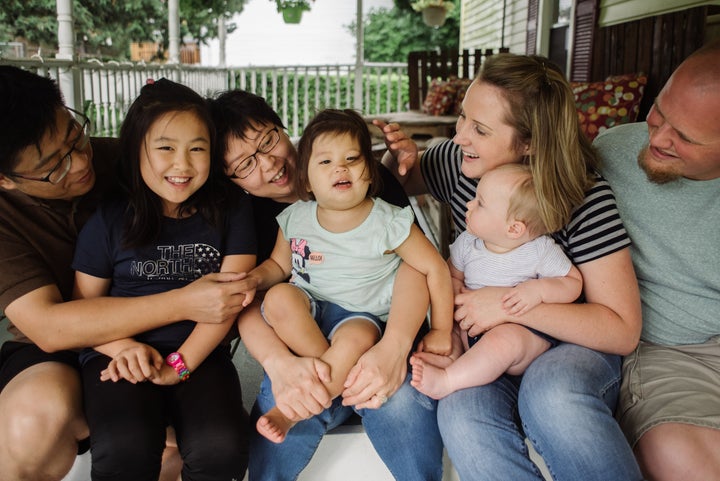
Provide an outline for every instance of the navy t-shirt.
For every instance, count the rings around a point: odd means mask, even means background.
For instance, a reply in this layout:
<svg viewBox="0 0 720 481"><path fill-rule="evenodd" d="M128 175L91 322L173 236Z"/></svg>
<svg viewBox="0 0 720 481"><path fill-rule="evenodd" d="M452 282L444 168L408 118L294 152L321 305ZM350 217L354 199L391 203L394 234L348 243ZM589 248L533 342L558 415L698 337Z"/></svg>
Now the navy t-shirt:
<svg viewBox="0 0 720 481"><path fill-rule="evenodd" d="M223 257L227 255L256 255L256 243L252 210L247 197L243 196L227 211L225 225L220 229L213 228L199 213L183 219L164 218L159 239L154 244L138 248L128 249L122 246L126 202L103 205L88 221L79 235L72 267L77 271L93 276L111 280L109 295L113 297L133 297L159 293L182 287L208 273L219 272ZM160 349L177 349L190 334L195 325L193 321L181 321L166 326L150 330L135 336L136 340ZM81 361L85 362L98 353L87 349L81 356Z"/></svg>

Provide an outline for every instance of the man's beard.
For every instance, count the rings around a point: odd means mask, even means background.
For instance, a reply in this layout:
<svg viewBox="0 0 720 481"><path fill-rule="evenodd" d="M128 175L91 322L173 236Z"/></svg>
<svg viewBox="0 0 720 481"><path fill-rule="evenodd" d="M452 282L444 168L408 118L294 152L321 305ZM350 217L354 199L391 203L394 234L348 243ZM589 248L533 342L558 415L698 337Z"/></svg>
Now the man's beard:
<svg viewBox="0 0 720 481"><path fill-rule="evenodd" d="M671 167L664 169L654 168L645 160L649 154L649 147L647 144L640 152L638 155L638 164L645 173L648 179L652 182L658 184L664 184L676 181L683 177L682 175Z"/></svg>

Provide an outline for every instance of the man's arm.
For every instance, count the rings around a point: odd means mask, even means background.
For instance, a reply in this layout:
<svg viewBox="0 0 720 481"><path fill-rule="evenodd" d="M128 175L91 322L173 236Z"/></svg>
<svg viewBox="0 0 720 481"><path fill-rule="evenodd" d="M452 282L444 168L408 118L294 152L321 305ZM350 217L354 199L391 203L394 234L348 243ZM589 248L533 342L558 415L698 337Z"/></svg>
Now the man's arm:
<svg viewBox="0 0 720 481"><path fill-rule="evenodd" d="M242 309L246 287L245 275L226 272L207 275L182 288L158 294L132 298L101 297L64 302L57 285L48 285L34 290L16 299L7 306L4 312L14 325L42 349L49 352L60 350L98 345L182 320L191 319L198 322L219 323L228 318L234 316Z"/></svg>

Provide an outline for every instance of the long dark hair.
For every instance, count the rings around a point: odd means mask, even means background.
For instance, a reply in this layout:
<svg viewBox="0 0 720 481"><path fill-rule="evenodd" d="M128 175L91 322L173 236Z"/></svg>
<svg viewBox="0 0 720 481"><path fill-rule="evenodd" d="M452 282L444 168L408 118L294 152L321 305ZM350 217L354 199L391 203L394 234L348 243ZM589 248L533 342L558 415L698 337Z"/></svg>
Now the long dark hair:
<svg viewBox="0 0 720 481"><path fill-rule="evenodd" d="M128 200L128 209L125 222L124 243L125 247L137 247L150 244L158 238L162 227L163 212L161 199L146 185L141 175L140 160L145 138L153 123L164 114L171 112L193 112L207 127L210 135L211 149L210 155L211 163L210 173L207 182L180 205L179 214L197 211L213 226L219 228L223 227L223 202L227 199L230 189L212 150L215 146L215 128L206 101L190 88L166 79L160 79L144 86L139 95L130 108L121 127L120 135L121 155L118 168L120 182Z"/></svg>

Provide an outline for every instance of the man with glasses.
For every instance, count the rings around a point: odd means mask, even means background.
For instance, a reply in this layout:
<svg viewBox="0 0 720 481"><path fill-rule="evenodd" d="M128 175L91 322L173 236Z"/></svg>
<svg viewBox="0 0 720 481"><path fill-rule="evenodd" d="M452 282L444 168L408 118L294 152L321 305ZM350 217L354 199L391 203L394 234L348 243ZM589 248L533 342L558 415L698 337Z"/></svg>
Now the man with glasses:
<svg viewBox="0 0 720 481"><path fill-rule="evenodd" d="M0 244L0 315L6 317L12 340L4 342L0 353L0 481L41 480L60 480L67 474L79 452L87 449L88 428L84 420L76 349L101 344L184 319L206 322L220 322L238 314L244 296L239 296L238 276L228 273L210 274L184 288L157 295L134 298L100 298L72 301L73 272L70 268L77 234L100 200L114 191L113 158L118 144L108 139L89 139L89 121L85 116L65 106L57 84L53 81L14 67L0 66Z"/></svg>

